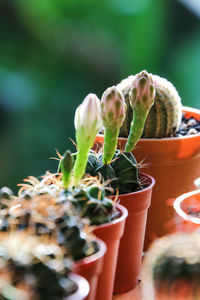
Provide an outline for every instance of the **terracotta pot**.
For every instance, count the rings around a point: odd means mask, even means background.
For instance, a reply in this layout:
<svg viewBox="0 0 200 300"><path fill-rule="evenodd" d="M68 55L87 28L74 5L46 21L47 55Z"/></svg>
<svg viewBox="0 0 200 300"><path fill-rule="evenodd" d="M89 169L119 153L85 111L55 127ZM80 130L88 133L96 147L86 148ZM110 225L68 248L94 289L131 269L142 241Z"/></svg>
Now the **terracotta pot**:
<svg viewBox="0 0 200 300"><path fill-rule="evenodd" d="M86 298L88 294L90 289L89 284L87 280L81 276L72 273L69 277L77 286L77 290L71 295L67 297L66 296L66 300L82 300L86 299Z"/></svg>
<svg viewBox="0 0 200 300"><path fill-rule="evenodd" d="M86 299L89 300L95 300L97 288L99 277L101 273L103 265L104 256L106 252L106 246L104 242L98 239L96 239L99 249L99 251L94 254L76 262L72 271L86 278L89 283L90 287L90 291Z"/></svg>
<svg viewBox="0 0 200 300"><path fill-rule="evenodd" d="M138 282L138 278L140 274L144 241L145 232L148 209L150 205L151 201L152 190L155 183L154 178L145 174L141 174L141 179L146 182L148 186L142 190L128 194L119 195L120 204L124 206L128 211L128 215L125 226L124 234L121 240L119 250L114 289L114 293L120 293L125 292L135 287Z"/></svg>
<svg viewBox="0 0 200 300"><path fill-rule="evenodd" d="M174 222L176 226L176 231L192 232L198 228L200 228L200 192L198 189L197 191L193 191L188 193L186 193L180 196L175 200L173 205L176 213Z"/></svg>
<svg viewBox="0 0 200 300"><path fill-rule="evenodd" d="M99 225L94 228L93 233L99 238L104 241L107 247L107 251L104 258L103 267L102 271L99 278L96 297L96 300L111 300L112 298L114 282L118 253L120 240L124 232L125 222L128 214L127 210L122 205L116 204L117 209L121 212L121 216L109 223Z"/></svg>
<svg viewBox="0 0 200 300"><path fill-rule="evenodd" d="M166 225L168 221L172 219L174 214L173 206L166 203L171 199L175 199L180 195L195 189L194 180L200 176L200 134L180 137L157 139L140 139L133 152L138 162L142 162L147 165L142 170L155 177L156 183L152 196L152 202L148 214L145 242L145 250L154 238L163 236L171 231ZM196 119L200 120L200 110L187 107L183 107L183 111L186 113L186 117L194 116ZM125 138L119 138L118 147L123 149L127 139ZM97 136L96 143L102 145L104 137L102 136Z"/></svg>

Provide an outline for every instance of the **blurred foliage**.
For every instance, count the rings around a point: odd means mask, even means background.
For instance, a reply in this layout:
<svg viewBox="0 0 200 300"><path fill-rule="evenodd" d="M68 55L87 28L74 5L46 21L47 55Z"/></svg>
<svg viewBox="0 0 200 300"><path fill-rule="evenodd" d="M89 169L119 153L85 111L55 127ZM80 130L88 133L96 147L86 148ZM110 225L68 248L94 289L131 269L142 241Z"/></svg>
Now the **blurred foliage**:
<svg viewBox="0 0 200 300"><path fill-rule="evenodd" d="M74 138L74 128L73 121L75 109L89 92L95 93L100 97L105 89L109 86L118 83L122 78L145 69L150 72L156 73L169 79L175 84L182 98L183 104L200 108L199 102L200 38L200 25L198 17L178 2L174 0L103 0L99 1L85 0L0 0L0 7L0 165L0 186L8 185L15 189L18 182L28 175L40 175L46 170L56 171L57 163L47 158L55 155L55 147L62 153L67 149L76 150L68 137Z"/></svg>

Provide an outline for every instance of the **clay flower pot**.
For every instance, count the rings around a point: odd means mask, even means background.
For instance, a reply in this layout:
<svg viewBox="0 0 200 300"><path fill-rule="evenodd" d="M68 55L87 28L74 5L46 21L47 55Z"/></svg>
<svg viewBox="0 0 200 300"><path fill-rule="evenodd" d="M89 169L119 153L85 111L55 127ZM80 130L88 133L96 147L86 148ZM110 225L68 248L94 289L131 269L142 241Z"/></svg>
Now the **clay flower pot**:
<svg viewBox="0 0 200 300"><path fill-rule="evenodd" d="M167 200L176 198L182 194L188 192L194 189L194 180L200 176L200 133L193 135L180 137L157 139L140 139L133 151L133 153L138 162L142 161L146 164L145 171L156 179L156 184L153 192L151 205L148 214L145 242L145 250L155 237L160 237L171 231L167 228L166 223L173 218L174 212L172 206L167 205ZM183 112L185 112L187 118L193 116L198 120L200 120L200 110L187 107L183 107ZM103 144L104 135L98 135L95 141L97 147ZM127 139L125 138L118 138L118 148L123 149Z"/></svg>
<svg viewBox="0 0 200 300"><path fill-rule="evenodd" d="M142 190L128 194L119 195L120 204L124 206L128 211L128 215L125 226L124 234L121 240L119 250L116 273L114 288L114 293L120 293L125 292L135 287L138 282L138 278L140 274L144 241L145 232L148 209L150 205L151 201L152 190L155 183L154 178L150 176L145 174L140 175L142 181L146 183L147 187Z"/></svg>
<svg viewBox="0 0 200 300"><path fill-rule="evenodd" d="M109 223L107 223L94 227L93 233L99 238L104 241L107 247L107 251L104 258L103 266L102 271L99 278L96 297L95 300L111 300L112 298L114 282L118 253L120 241L122 237L124 232L125 222L128 214L127 209L120 205L116 204L117 209L120 211L121 215L120 217L116 219Z"/></svg>
<svg viewBox="0 0 200 300"><path fill-rule="evenodd" d="M88 281L86 279L79 275L71 273L69 277L77 286L77 290L71 295L66 298L66 300L82 300L86 299L86 298L88 294L90 289Z"/></svg>
<svg viewBox="0 0 200 300"><path fill-rule="evenodd" d="M200 227L200 191L196 190L188 193L186 193L180 196L175 200L173 205L176 212L174 222L176 226L175 230L178 231L188 232L192 232L198 228Z"/></svg>
<svg viewBox="0 0 200 300"><path fill-rule="evenodd" d="M90 256L86 257L81 260L77 261L74 265L73 272L74 272L86 278L90 286L90 291L86 299L89 300L95 300L97 288L99 277L101 273L103 265L104 256L106 252L106 246L104 242L98 239L96 239L99 248L98 252L97 252Z"/></svg>

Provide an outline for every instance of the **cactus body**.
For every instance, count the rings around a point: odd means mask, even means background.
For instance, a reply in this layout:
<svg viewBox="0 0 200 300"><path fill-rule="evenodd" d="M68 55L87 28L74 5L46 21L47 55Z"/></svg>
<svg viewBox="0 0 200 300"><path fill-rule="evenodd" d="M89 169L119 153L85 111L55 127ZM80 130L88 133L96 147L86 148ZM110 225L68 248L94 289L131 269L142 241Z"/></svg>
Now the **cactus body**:
<svg viewBox="0 0 200 300"><path fill-rule="evenodd" d="M122 153L118 150L116 150L112 162L108 165L104 165L102 162L102 155L96 156L96 159L94 154L90 154L89 157L86 172L87 173L93 176L98 176L99 174L103 177L105 181L110 179L110 186L116 191L118 190L120 194L130 193L140 188L139 171L139 167L132 153L125 153L127 152Z"/></svg>
<svg viewBox="0 0 200 300"><path fill-rule="evenodd" d="M168 81L166 79L156 75L151 75L152 77L156 92L155 101L148 114L145 124L142 137L145 138L163 138L172 136L178 129L181 123L182 109L181 100L174 86ZM125 120L121 128L120 132L120 136L127 137L130 129L130 125L133 117L133 111L129 102L129 98L128 94L135 79L135 77L129 76L125 82L125 80L116 86L120 88L125 97L127 105L127 112Z"/></svg>

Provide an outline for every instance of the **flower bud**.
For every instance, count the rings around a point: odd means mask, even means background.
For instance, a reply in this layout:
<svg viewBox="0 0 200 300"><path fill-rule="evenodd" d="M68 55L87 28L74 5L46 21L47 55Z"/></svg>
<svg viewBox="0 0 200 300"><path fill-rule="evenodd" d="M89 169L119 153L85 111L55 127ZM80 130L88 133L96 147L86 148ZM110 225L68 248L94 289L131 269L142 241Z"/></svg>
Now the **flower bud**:
<svg viewBox="0 0 200 300"><path fill-rule="evenodd" d="M121 127L125 117L126 107L125 100L123 95L121 91L114 86L109 88L103 93L103 95L101 101L101 113L104 127L110 129L118 129Z"/></svg>
<svg viewBox="0 0 200 300"><path fill-rule="evenodd" d="M153 80L150 74L149 75L147 71L142 71L141 73L137 74L134 81L129 94L130 99L130 103L133 109L137 106L137 107L142 109L146 109L149 110L153 104L154 103L155 95L155 88L153 84Z"/></svg>
<svg viewBox="0 0 200 300"><path fill-rule="evenodd" d="M76 110L75 115L75 119L74 121L76 130L84 130L89 135L93 133L95 130L95 135L99 130L101 125L100 110L100 101L96 95L91 93L86 96L86 97L82 103L83 104L80 104Z"/></svg>

